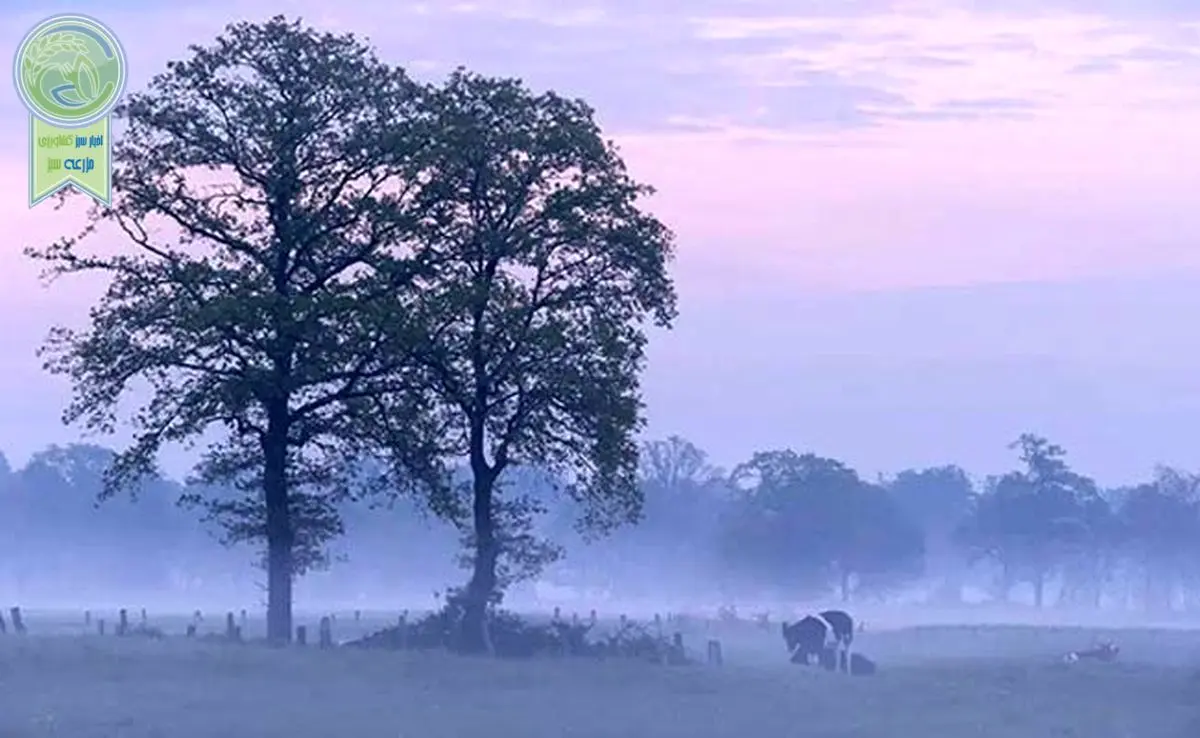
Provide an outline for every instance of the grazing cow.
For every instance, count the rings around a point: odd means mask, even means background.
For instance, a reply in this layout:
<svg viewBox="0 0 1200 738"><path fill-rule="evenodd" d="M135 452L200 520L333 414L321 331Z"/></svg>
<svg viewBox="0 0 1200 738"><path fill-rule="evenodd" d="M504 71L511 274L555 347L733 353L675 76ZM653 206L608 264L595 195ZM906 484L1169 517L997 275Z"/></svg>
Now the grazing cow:
<svg viewBox="0 0 1200 738"><path fill-rule="evenodd" d="M809 615L791 624L783 623L782 633L793 663L809 664L813 656L817 657L819 663L828 669L849 672L851 668L850 650L855 631L854 619L842 610L827 610L813 615Z"/></svg>

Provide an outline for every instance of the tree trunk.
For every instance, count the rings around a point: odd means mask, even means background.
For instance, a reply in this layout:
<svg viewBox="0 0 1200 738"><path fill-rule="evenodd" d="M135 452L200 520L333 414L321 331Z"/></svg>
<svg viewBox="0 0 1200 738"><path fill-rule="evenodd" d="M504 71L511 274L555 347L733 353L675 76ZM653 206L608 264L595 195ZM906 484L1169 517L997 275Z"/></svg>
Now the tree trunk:
<svg viewBox="0 0 1200 738"><path fill-rule="evenodd" d="M271 645L285 645L290 642L292 629L293 537L292 522L290 516L287 471L287 408L285 402L268 407L268 427L261 444L264 455L264 470L263 481L266 516L268 597L267 610L267 639Z"/></svg>
<svg viewBox="0 0 1200 738"><path fill-rule="evenodd" d="M475 540L472 575L464 592L462 629L459 647L465 653L481 654L489 651L490 644L487 632L487 609L496 590L499 547L492 503L497 472L488 466L480 453L478 460L472 458L473 488L473 525Z"/></svg>

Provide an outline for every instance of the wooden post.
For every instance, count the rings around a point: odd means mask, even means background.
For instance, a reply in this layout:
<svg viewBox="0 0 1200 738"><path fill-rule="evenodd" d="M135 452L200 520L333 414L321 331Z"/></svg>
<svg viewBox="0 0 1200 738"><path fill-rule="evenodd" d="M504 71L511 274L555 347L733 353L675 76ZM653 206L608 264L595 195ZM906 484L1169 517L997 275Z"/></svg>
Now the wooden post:
<svg viewBox="0 0 1200 738"><path fill-rule="evenodd" d="M26 634L26 630L21 611L19 607L12 607L10 610L10 618L12 622L13 632L18 635L22 635Z"/></svg>
<svg viewBox="0 0 1200 738"><path fill-rule="evenodd" d="M554 607L552 618L553 622L562 622L561 610L559 606Z"/></svg>
<svg viewBox="0 0 1200 738"><path fill-rule="evenodd" d="M723 655L720 640L710 639L707 644L707 660L710 665L719 666L723 666Z"/></svg>
<svg viewBox="0 0 1200 738"><path fill-rule="evenodd" d="M296 645L301 646L305 646L307 642L307 630L306 626L301 625L296 627Z"/></svg>
<svg viewBox="0 0 1200 738"><path fill-rule="evenodd" d="M90 610L85 610L84 616L85 626L90 628L92 618Z"/></svg>
<svg viewBox="0 0 1200 738"><path fill-rule="evenodd" d="M244 626L247 621L247 612L244 608L240 612L240 624Z"/></svg>
<svg viewBox="0 0 1200 738"><path fill-rule="evenodd" d="M236 625L234 614L233 612L227 612L226 621L226 638L232 641L237 640L237 635L238 629Z"/></svg>
<svg viewBox="0 0 1200 738"><path fill-rule="evenodd" d="M332 616L325 616L321 618L319 625L319 648L324 649L332 648L333 644L332 629Z"/></svg>
<svg viewBox="0 0 1200 738"><path fill-rule="evenodd" d="M147 612L145 608L141 608L140 615L141 624L144 626L147 625L148 620L147 616Z"/></svg>
<svg viewBox="0 0 1200 738"><path fill-rule="evenodd" d="M119 610L119 620L116 633L118 637L125 636L128 632L128 619L127 610L123 608Z"/></svg>
<svg viewBox="0 0 1200 738"><path fill-rule="evenodd" d="M670 660L675 663L685 663L685 652L682 633L676 631L672 637L670 653Z"/></svg>
<svg viewBox="0 0 1200 738"><path fill-rule="evenodd" d="M356 609L354 612L354 618L355 622L359 622L361 619L361 610Z"/></svg>
<svg viewBox="0 0 1200 738"><path fill-rule="evenodd" d="M597 612L595 609L591 609L589 617L590 617L590 622L593 627L596 624L598 619L597 616Z"/></svg>
<svg viewBox="0 0 1200 738"><path fill-rule="evenodd" d="M105 635L105 622L102 618L97 621L97 627L98 635L103 636Z"/></svg>

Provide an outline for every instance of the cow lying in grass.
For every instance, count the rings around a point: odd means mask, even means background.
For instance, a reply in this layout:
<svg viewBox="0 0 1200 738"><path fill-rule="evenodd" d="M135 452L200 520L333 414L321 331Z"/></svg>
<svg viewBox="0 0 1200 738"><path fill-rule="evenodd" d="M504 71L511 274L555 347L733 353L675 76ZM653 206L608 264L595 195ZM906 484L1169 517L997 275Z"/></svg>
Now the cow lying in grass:
<svg viewBox="0 0 1200 738"><path fill-rule="evenodd" d="M1109 641L1102 641L1093 648L1086 650L1070 652L1063 657L1064 663L1075 663L1081 660L1093 660L1105 662L1114 661L1119 653L1119 649L1116 645Z"/></svg>
<svg viewBox="0 0 1200 738"><path fill-rule="evenodd" d="M852 673L852 663L851 648L855 631L854 619L847 613L840 610L827 610L803 618L791 624L782 624L782 632L792 663L810 664L813 658L830 670Z"/></svg>

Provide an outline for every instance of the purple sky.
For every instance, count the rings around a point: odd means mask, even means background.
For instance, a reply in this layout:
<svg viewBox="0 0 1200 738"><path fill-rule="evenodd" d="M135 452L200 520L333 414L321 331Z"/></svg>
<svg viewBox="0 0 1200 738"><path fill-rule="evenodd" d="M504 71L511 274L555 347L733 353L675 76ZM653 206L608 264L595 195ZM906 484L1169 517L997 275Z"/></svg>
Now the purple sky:
<svg viewBox="0 0 1200 738"><path fill-rule="evenodd" d="M100 16L125 41L135 87L194 42L209 41L224 22L285 12L326 28L366 33L385 58L431 79L460 64L588 98L638 177L660 188L652 206L678 232L681 317L674 333L655 336L646 387L652 435L685 434L731 465L756 448L791 447L842 457L869 473L954 461L981 475L1008 465L1007 442L1028 429L1065 444L1082 470L1112 484L1145 476L1158 461L1200 469L1200 106L1200 3L1190 0L992 0L929 2L762 0L441 3L236 1L151 3L125 1ZM42 444L78 438L56 421L67 390L41 373L33 352L51 323L81 321L96 286L77 283L44 290L20 250L78 228L78 215L26 207L25 116L12 92L3 100L0 199L8 246L0 251L0 447L17 463ZM42 16L72 7L40 4L36 13L2 11L0 25L9 49Z"/></svg>

